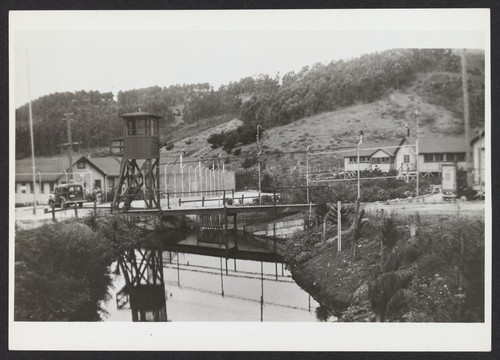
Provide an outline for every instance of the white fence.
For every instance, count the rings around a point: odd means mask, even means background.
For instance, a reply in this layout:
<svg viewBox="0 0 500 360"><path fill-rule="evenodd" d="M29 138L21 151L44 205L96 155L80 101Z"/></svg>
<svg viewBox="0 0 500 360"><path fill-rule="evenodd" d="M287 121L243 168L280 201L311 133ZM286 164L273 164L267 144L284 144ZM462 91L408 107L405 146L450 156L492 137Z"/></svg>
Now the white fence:
<svg viewBox="0 0 500 360"><path fill-rule="evenodd" d="M167 164L162 166L160 174L160 187L171 196L178 197L196 197L222 195L223 190L235 190L235 172L223 169L207 168L199 164L197 166L176 164L174 165Z"/></svg>

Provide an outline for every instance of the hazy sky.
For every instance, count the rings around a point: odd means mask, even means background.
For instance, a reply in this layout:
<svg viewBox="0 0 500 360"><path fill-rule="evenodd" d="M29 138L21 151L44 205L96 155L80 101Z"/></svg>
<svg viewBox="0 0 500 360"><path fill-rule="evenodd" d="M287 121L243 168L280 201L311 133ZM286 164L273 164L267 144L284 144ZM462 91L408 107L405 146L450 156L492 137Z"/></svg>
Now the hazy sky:
<svg viewBox="0 0 500 360"><path fill-rule="evenodd" d="M308 12L197 12L24 12L11 15L10 47L11 53L11 100L16 107L28 102L28 70L31 99L56 92L87 90L111 91L116 95L118 91L157 85L167 86L176 84L206 82L211 83L214 87L249 76L265 73L272 76L298 70L305 65L358 56L362 54L392 48L425 47L446 47L485 48L487 40L484 31L484 13L451 12L458 16L450 17L450 11L414 12L365 12L318 11ZM468 20L468 27L461 26L464 15Z"/></svg>

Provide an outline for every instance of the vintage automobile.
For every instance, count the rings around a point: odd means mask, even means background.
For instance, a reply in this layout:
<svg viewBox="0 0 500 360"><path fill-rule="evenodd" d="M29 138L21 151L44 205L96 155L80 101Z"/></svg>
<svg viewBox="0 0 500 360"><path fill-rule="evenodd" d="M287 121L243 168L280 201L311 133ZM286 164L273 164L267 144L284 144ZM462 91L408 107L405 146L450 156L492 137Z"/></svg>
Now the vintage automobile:
<svg viewBox="0 0 500 360"><path fill-rule="evenodd" d="M63 184L55 187L54 192L54 196L49 199L49 205L54 205L63 208L73 204L78 204L79 207L81 207L85 201L84 193L82 185L78 184Z"/></svg>

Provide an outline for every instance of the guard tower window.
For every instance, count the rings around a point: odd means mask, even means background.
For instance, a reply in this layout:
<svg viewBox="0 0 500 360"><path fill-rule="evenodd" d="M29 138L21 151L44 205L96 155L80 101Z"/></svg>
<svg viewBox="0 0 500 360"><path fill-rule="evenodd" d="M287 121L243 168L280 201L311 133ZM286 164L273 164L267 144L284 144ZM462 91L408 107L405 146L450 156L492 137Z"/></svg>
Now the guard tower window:
<svg viewBox="0 0 500 360"><path fill-rule="evenodd" d="M136 119L136 135L146 135L145 119Z"/></svg>
<svg viewBox="0 0 500 360"><path fill-rule="evenodd" d="M150 127L150 134L154 136L157 136L158 134L158 121L155 119L149 119Z"/></svg>
<svg viewBox="0 0 500 360"><path fill-rule="evenodd" d="M128 135L136 135L136 130L135 123L134 119L128 119L127 124Z"/></svg>

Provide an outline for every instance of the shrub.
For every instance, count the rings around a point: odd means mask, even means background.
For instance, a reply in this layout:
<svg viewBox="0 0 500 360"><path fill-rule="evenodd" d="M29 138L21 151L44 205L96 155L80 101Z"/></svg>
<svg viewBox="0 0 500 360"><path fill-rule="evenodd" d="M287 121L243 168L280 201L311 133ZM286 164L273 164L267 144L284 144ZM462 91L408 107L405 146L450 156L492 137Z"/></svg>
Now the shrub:
<svg viewBox="0 0 500 360"><path fill-rule="evenodd" d="M210 134L206 141L210 144L211 144L211 148L215 149L223 145L225 138L225 132L223 131L219 133L214 133Z"/></svg>
<svg viewBox="0 0 500 360"><path fill-rule="evenodd" d="M22 230L17 232L16 237L15 299L14 314L16 321L95 321L100 319L100 301L106 297L107 289L111 282L107 271L113 259L113 251L109 240L101 236L83 224L77 223L45 225L35 230Z"/></svg>
<svg viewBox="0 0 500 360"><path fill-rule="evenodd" d="M255 156L251 156L253 157L245 157L244 161L242 162L242 166L244 169L248 169L249 168L257 163L257 157Z"/></svg>

